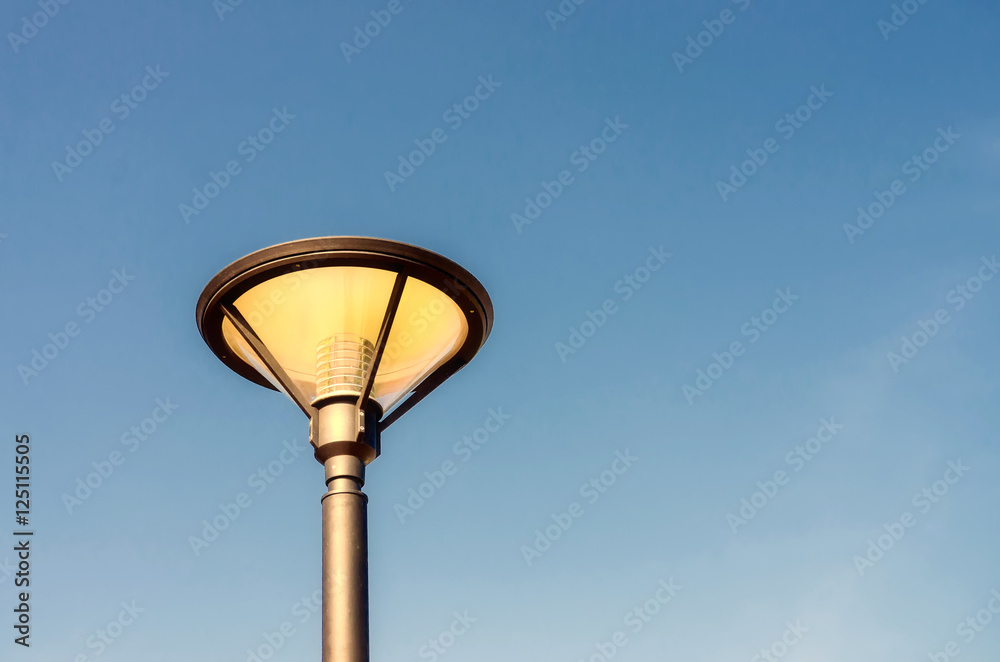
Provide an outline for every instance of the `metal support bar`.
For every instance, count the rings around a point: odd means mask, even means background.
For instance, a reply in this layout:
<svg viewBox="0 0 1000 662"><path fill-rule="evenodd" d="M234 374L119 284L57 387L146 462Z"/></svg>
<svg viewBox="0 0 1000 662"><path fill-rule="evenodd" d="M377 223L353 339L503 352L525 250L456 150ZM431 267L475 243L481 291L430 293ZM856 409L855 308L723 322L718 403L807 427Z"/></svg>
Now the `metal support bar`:
<svg viewBox="0 0 1000 662"><path fill-rule="evenodd" d="M247 321L237 309L224 303L221 307L223 313L241 335L258 357L271 372L285 391L307 416L311 417L317 412L281 367L268 349L252 329Z"/></svg>
<svg viewBox="0 0 1000 662"><path fill-rule="evenodd" d="M466 364L456 358L452 359L437 370L427 379L418 385L415 390L388 413L380 422L380 431L384 430L432 391L442 384L446 379Z"/></svg>
<svg viewBox="0 0 1000 662"><path fill-rule="evenodd" d="M404 272L398 272L396 276L375 347L375 353L363 387L362 393L358 401L358 409L363 408L370 394L387 341L401 298L407 277Z"/></svg>

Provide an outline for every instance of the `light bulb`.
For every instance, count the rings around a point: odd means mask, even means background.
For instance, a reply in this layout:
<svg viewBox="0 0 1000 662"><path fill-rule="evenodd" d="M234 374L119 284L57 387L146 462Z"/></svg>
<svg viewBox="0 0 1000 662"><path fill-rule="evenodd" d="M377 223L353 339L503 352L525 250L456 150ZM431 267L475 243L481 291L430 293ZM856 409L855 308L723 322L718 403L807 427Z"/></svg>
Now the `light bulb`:
<svg viewBox="0 0 1000 662"><path fill-rule="evenodd" d="M316 394L317 399L333 396L361 396L364 387L364 383L373 362L375 351L373 343L362 336L351 334L337 334L323 340L317 345Z"/></svg>

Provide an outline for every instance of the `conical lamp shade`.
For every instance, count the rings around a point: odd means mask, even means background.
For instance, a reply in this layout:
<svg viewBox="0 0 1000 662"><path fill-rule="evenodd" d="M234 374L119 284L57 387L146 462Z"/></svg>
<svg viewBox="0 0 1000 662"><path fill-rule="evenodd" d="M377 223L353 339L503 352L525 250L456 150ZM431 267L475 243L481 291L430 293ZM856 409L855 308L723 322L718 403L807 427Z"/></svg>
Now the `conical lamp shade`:
<svg viewBox="0 0 1000 662"><path fill-rule="evenodd" d="M492 306L482 286L458 265L417 247L382 240L358 238L327 238L284 244L247 256L220 273L206 288L199 306L199 323L208 344L230 367L252 380L285 392L302 406L328 395L359 395L375 358L379 358L369 397L386 413L433 375L435 385L466 363L484 342L492 321ZM398 302L391 301L397 278L404 278ZM380 338L388 310L392 309L392 324ZM262 356L253 342L263 346L269 356ZM233 319L238 317L245 328L238 328Z"/></svg>

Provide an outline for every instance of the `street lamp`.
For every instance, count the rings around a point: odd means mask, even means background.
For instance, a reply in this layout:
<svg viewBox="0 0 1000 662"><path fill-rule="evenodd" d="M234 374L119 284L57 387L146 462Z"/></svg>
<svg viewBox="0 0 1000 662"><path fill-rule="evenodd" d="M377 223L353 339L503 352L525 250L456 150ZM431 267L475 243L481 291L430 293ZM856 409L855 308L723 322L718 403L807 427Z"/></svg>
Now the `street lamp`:
<svg viewBox="0 0 1000 662"><path fill-rule="evenodd" d="M289 242L257 251L227 266L209 282L198 301L196 316L201 335L218 358L244 378L288 395L310 419L310 440L317 460L325 466L327 492L322 498L323 538L323 662L369 662L367 518L367 497L362 491L366 466L379 456L381 432L471 359L484 343L492 327L493 307L486 290L469 272L446 258L416 246L381 239L352 237L326 237Z"/></svg>

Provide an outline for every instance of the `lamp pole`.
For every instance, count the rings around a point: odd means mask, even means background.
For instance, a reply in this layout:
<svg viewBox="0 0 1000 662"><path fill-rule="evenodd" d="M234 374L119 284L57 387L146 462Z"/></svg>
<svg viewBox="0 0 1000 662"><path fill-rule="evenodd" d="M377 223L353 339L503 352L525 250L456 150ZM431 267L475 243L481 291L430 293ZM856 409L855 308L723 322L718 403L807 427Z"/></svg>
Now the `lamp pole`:
<svg viewBox="0 0 1000 662"><path fill-rule="evenodd" d="M370 662L367 511L368 498L363 491L366 464L377 455L379 443L377 419L381 413L370 411L378 407L370 404L367 412L358 408L356 394L328 396L317 400L313 428L316 459L324 465L327 491L322 498L322 662Z"/></svg>
<svg viewBox="0 0 1000 662"><path fill-rule="evenodd" d="M369 603L368 580L367 497L361 490L364 484L365 466L360 459L352 455L344 454L329 458L325 463L327 491L322 500L322 574L323 605L322 662L369 662Z"/></svg>

